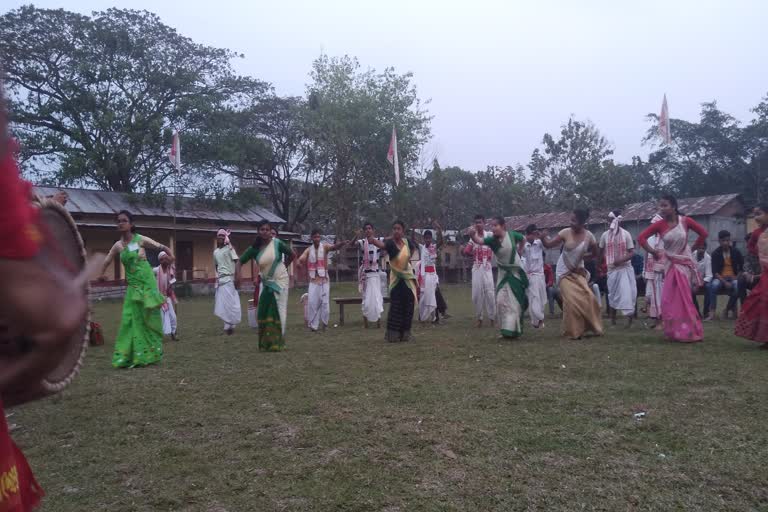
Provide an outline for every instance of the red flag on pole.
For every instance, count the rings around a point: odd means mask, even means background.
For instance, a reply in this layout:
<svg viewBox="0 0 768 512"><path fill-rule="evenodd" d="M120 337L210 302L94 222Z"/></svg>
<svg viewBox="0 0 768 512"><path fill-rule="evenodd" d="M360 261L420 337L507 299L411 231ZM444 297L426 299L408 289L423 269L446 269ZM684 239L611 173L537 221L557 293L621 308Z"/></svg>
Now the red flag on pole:
<svg viewBox="0 0 768 512"><path fill-rule="evenodd" d="M661 137L664 144L671 144L671 138L670 121L667 102L666 95L664 95L663 100L662 106L661 113L659 117L659 132Z"/></svg>
<svg viewBox="0 0 768 512"><path fill-rule="evenodd" d="M172 140L172 145L169 154L169 158L171 163L177 172L179 171L181 165L180 152L180 140L178 130L174 130Z"/></svg>
<svg viewBox="0 0 768 512"><path fill-rule="evenodd" d="M394 166L395 180L396 186L399 185L400 176L399 171L399 167L397 145L397 139L396 130L393 125L392 135L387 156L387 160Z"/></svg>

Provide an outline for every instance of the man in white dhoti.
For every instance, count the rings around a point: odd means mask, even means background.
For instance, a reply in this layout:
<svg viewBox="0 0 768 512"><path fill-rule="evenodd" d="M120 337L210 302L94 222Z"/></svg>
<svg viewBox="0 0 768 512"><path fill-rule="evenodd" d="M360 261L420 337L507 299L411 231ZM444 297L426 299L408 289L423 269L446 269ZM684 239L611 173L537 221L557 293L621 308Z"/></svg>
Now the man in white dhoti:
<svg viewBox="0 0 768 512"><path fill-rule="evenodd" d="M361 251L361 265L359 271L359 288L362 298L362 305L363 319L365 328L369 328L369 322L376 323L380 329L380 319L384 309L383 307L382 280L386 278L386 274L381 272L380 266L381 254L379 248L369 242L369 239L375 238L375 229L371 222L367 222L364 226L364 238L356 242Z"/></svg>
<svg viewBox="0 0 768 512"><path fill-rule="evenodd" d="M472 276L472 300L475 310L478 329L482 326L485 315L493 328L496 316L496 310L495 287L492 268L493 252L489 246L476 244L470 241L463 251L464 255L473 257ZM485 239L491 237L492 233L484 230L485 224L485 219L483 215L476 215L474 219L474 229L480 238Z"/></svg>
<svg viewBox="0 0 768 512"><path fill-rule="evenodd" d="M423 235L424 243L419 245L420 261L418 278L420 290L419 305L419 318L421 322L430 321L435 323L439 323L438 299L437 297L439 282L437 271L438 250L443 246L443 240L442 231L436 221L433 225L437 231L437 244L434 240L432 231L428 230L424 231Z"/></svg>
<svg viewBox="0 0 768 512"><path fill-rule="evenodd" d="M637 285L633 268L631 264L631 260L634 253L634 242L629 232L620 226L622 218L619 211L609 213L610 228L601 235L599 246L605 258L608 272L607 279L607 284L609 311L612 322L615 326L618 311L628 318L627 327L631 326L635 313L637 294Z"/></svg>
<svg viewBox="0 0 768 512"><path fill-rule="evenodd" d="M214 314L224 322L224 330L227 335L233 335L235 326L241 322L242 312L240 298L235 285L235 273L238 256L229 239L229 232L221 228L217 234L217 248L213 254L217 277Z"/></svg>
<svg viewBox="0 0 768 512"><path fill-rule="evenodd" d="M526 227L525 241L522 252L523 267L528 277L528 287L526 291L529 304L528 305L531 321L534 328L544 327L545 307L547 303L547 292L546 279L544 271L544 260L545 254L543 245L540 238L540 232L534 223Z"/></svg>
<svg viewBox="0 0 768 512"><path fill-rule="evenodd" d="M177 299L174 291L173 286L176 281L175 276L175 267L166 253L162 250L158 256L159 265L153 269L157 279L158 288L161 294L165 297L166 301L162 306L161 310L161 314L163 326L163 334L169 336L176 341L177 325L177 318L174 305L177 304Z"/></svg>
<svg viewBox="0 0 768 512"><path fill-rule="evenodd" d="M323 243L320 230L314 229L311 234L312 243L298 259L298 264L307 266L309 278L308 302L307 306L309 328L314 332L318 332L322 323L322 330L326 329L328 325L330 312L330 283L328 275L328 259L329 253L337 250L344 246L347 242L342 242L332 245Z"/></svg>
<svg viewBox="0 0 768 512"><path fill-rule="evenodd" d="M646 281L646 309L648 317L654 321L651 327L660 330L662 329L662 318L661 309L662 295L664 283L664 262L656 260L652 254L646 252L643 276ZM654 235L648 239L649 245L658 251L663 251L664 247L662 238L657 235ZM662 217L657 213L651 219L651 224L661 221Z"/></svg>

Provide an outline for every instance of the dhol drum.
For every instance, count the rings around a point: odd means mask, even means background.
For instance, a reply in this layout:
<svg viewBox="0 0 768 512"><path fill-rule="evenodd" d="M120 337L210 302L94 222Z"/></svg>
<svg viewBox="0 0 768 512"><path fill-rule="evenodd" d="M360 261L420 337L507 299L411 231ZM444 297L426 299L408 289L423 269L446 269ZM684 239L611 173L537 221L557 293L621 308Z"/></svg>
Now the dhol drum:
<svg viewBox="0 0 768 512"><path fill-rule="evenodd" d="M84 244L74 221L63 205L49 198L43 199L38 198L35 203L40 209L40 221L44 241L38 256L46 267L57 273L75 278L84 270L86 261L86 252ZM4 393L3 398L7 405L23 403L52 395L59 392L72 382L79 372L89 343L90 331L90 307L82 318L81 327L66 342L66 346L57 365L52 369L37 383L25 384L24 389L14 390ZM87 298L89 290L86 284L82 290ZM19 340L20 346L29 343L25 340Z"/></svg>

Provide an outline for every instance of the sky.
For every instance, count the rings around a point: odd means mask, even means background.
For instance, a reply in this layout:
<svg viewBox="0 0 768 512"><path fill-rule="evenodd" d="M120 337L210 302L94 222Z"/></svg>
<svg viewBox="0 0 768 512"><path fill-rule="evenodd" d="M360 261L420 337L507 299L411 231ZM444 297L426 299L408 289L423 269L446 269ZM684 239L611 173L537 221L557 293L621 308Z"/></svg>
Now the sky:
<svg viewBox="0 0 768 512"><path fill-rule="evenodd" d="M702 102L717 100L719 107L745 123L751 119L750 111L768 92L768 32L763 25L768 17L768 0L645 0L639 3L613 0L475 0L471 1L435 0L216 0L156 1L138 0L48 0L33 2L39 7L60 8L85 13L114 6L154 11L168 24L198 42L242 52L246 58L235 61L237 71L272 83L278 94L301 95L304 91L312 61L321 54L357 56L363 66L379 70L391 66L399 72L412 72L421 98L430 100L433 138L421 157L425 163L436 156L443 166L457 165L470 170L482 170L488 165L526 164L546 132L555 134L570 115L592 122L615 147L615 159L628 162L634 154L645 157L651 148L641 143L648 126L647 113L659 113L663 95L667 95L671 117L696 122ZM4 1L3 11L30 2Z"/></svg>

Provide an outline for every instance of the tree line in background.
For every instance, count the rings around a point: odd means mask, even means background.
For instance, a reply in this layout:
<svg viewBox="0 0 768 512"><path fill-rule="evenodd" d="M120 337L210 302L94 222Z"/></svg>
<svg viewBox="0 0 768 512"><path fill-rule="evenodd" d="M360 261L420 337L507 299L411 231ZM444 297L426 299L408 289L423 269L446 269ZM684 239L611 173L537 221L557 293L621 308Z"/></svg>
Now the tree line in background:
<svg viewBox="0 0 768 512"><path fill-rule="evenodd" d="M614 162L612 146L593 124L570 117L556 135L545 134L526 166L489 166L482 171L440 166L437 160L423 162L423 151L431 136L428 102L420 99L411 74L363 69L355 58L320 56L312 65L304 96L279 96L266 81L236 74L231 63L242 56L232 51L198 44L166 25L153 13L115 8L87 15L25 6L0 16L0 53L16 136L20 139L24 172L37 182L58 186L84 186L153 196L183 192L224 207L261 201L261 195L239 185L250 182L265 192L275 212L287 220L286 229L301 231L313 224L345 236L365 219L387 225L396 215L418 224L438 217L446 227L463 227L476 212L508 215L584 206L617 207L654 197L664 189L682 197L740 192L748 204L768 198L768 95L753 110L754 118L745 126L712 103L703 103L698 123L671 119L673 144L660 145L656 115L648 115L650 126L644 142L654 148L646 161L634 156L630 164ZM396 189L386 155L393 124L397 127L402 180ZM176 175L167 157L173 129L182 133L184 171Z"/></svg>

